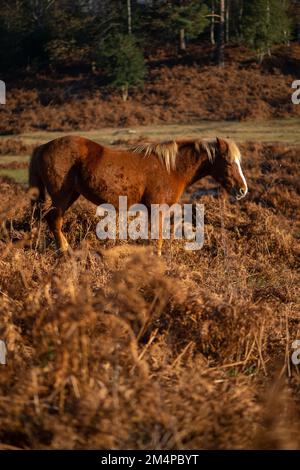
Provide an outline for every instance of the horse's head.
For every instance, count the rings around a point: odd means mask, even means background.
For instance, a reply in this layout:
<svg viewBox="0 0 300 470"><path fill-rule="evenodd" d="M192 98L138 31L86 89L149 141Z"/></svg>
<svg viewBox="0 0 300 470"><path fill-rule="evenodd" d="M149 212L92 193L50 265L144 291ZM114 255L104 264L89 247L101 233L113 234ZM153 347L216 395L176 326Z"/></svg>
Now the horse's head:
<svg viewBox="0 0 300 470"><path fill-rule="evenodd" d="M238 200L244 198L248 191L248 186L241 167L241 154L236 144L232 140L220 138L216 138L216 142L214 146L214 157L211 164L211 168L210 175L225 188L227 192L234 196Z"/></svg>

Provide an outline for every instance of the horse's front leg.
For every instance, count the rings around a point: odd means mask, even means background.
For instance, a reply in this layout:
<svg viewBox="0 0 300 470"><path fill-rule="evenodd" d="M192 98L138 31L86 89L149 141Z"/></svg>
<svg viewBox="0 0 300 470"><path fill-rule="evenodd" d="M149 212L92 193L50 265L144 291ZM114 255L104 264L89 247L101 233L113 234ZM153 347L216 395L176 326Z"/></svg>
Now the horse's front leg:
<svg viewBox="0 0 300 470"><path fill-rule="evenodd" d="M158 256L161 256L163 240L163 218L161 213L159 213L159 217L155 218L153 218L151 212L150 212L148 220L148 229L149 245L152 245L152 241L155 240L156 244L155 251ZM156 228L155 224L159 225Z"/></svg>
<svg viewBox="0 0 300 470"><path fill-rule="evenodd" d="M162 252L163 238L163 215L160 211L159 216L159 220L158 225L159 223L158 232L157 249L157 255L160 256L161 256Z"/></svg>

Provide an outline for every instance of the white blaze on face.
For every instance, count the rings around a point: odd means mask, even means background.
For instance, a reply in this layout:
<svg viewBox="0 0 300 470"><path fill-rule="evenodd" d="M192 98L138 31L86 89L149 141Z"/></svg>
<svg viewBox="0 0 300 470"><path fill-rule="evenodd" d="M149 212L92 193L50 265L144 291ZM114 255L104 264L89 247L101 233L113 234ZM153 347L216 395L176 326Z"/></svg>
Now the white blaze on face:
<svg viewBox="0 0 300 470"><path fill-rule="evenodd" d="M246 180L242 170L240 162L240 158L237 158L236 157L235 162L238 168L239 173L244 185L245 189L245 191L243 197L247 194L248 190L248 188Z"/></svg>

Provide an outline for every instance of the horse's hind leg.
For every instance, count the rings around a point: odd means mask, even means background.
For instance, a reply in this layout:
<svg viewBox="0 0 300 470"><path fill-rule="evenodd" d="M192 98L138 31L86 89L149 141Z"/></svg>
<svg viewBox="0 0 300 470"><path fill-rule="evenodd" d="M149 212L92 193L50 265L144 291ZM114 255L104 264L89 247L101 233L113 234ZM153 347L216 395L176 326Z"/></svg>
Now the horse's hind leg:
<svg viewBox="0 0 300 470"><path fill-rule="evenodd" d="M50 230L54 236L57 248L61 253L68 251L69 246L67 241L65 237L62 232L63 218L63 212L61 208L52 207L48 212L45 217L47 221Z"/></svg>
<svg viewBox="0 0 300 470"><path fill-rule="evenodd" d="M73 192L69 200L62 205L57 205L56 207L52 207L46 215L46 219L48 223L50 230L54 236L57 248L61 253L65 252L69 250L69 245L62 231L63 220L63 216L66 210L76 201L79 196L78 192Z"/></svg>

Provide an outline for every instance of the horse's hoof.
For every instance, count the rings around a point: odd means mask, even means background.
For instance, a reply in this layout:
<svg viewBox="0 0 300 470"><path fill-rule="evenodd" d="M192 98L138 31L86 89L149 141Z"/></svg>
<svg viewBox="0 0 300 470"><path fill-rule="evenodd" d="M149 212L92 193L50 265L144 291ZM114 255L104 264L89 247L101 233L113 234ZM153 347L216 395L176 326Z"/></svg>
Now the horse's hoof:
<svg viewBox="0 0 300 470"><path fill-rule="evenodd" d="M59 248L57 251L58 256L63 257L68 257L72 255L73 253L73 252L72 248L68 245L68 246L63 248Z"/></svg>

